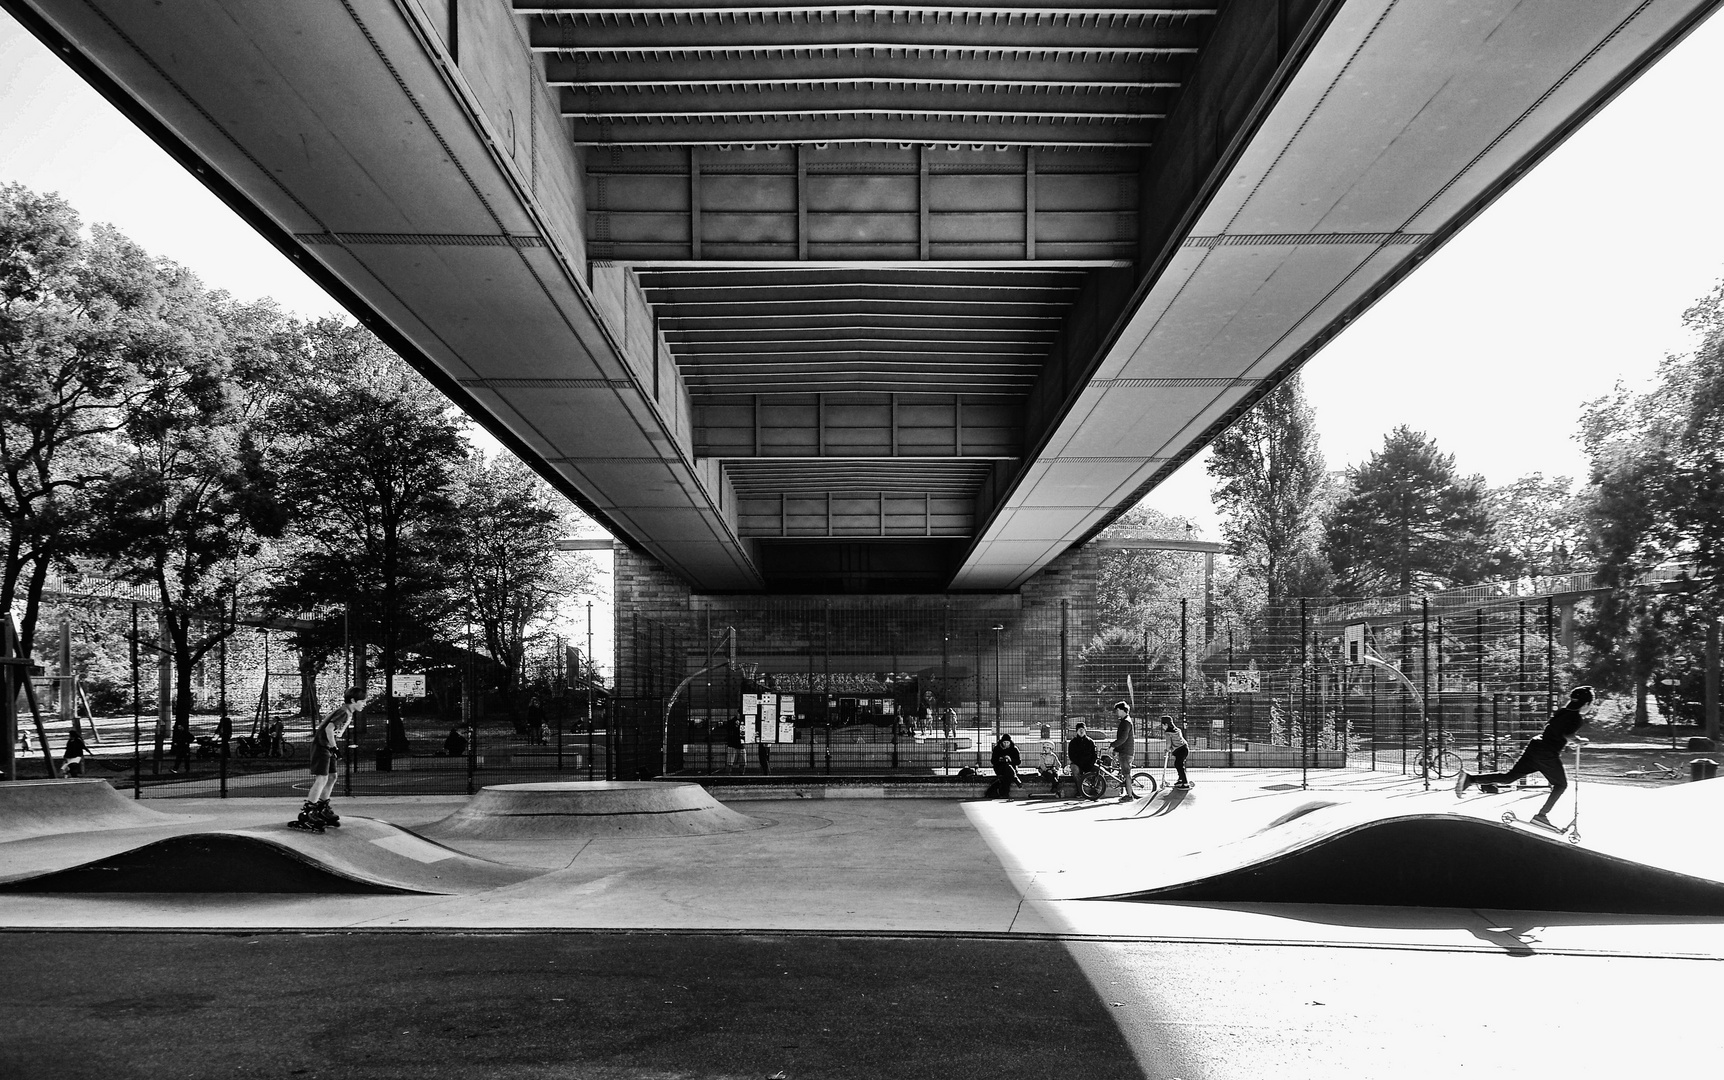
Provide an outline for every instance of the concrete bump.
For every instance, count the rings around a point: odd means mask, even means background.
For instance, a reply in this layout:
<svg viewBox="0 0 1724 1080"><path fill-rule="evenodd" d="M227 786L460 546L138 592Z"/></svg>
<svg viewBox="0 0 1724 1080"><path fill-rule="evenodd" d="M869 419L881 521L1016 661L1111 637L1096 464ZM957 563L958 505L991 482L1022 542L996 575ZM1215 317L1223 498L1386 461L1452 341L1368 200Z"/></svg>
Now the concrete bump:
<svg viewBox="0 0 1724 1080"><path fill-rule="evenodd" d="M492 840L618 837L679 837L743 832L763 827L763 823L722 805L699 784L634 781L575 781L487 786L481 789L462 809L420 830L426 836L442 839Z"/></svg>
<svg viewBox="0 0 1724 1080"><path fill-rule="evenodd" d="M70 779L15 781L0 783L0 842L45 835L154 826L177 820L172 816L144 807L135 800L121 795L103 778L74 778Z"/></svg>
<svg viewBox="0 0 1724 1080"><path fill-rule="evenodd" d="M1206 870L1164 884L1092 899L1180 903L1265 903L1530 910L1643 915L1724 916L1724 882L1667 870L1577 846L1518 827L1450 814L1421 814L1369 821L1292 842L1280 850L1260 851L1237 865L1217 871L1212 860L1225 856L1225 848L1192 860ZM1167 868L1167 877L1184 877L1178 864Z"/></svg>
<svg viewBox="0 0 1724 1080"><path fill-rule="evenodd" d="M114 845L94 858L74 855L57 866L39 866L0 882L0 891L38 893L188 893L457 894L490 891L538 876L542 871L501 864L464 854L385 822L349 817L340 829L314 835L277 825L234 830L194 831Z"/></svg>

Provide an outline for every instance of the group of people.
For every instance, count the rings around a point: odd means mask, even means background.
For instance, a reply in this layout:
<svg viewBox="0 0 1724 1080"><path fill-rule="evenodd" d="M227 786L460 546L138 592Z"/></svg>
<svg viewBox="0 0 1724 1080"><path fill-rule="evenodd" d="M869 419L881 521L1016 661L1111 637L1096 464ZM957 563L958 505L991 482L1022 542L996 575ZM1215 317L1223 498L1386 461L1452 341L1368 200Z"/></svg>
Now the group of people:
<svg viewBox="0 0 1724 1080"><path fill-rule="evenodd" d="M937 710L930 707L906 716L900 730L901 734L912 736L931 736L937 733L946 738L954 738L957 732L957 713L955 708L949 707Z"/></svg>
<svg viewBox="0 0 1724 1080"><path fill-rule="evenodd" d="M1131 779L1137 741L1136 724L1129 701L1117 701L1113 708L1116 719L1116 735L1108 745L1120 774L1123 790L1119 798L1125 802L1138 798ZM1022 758L1010 734L1001 732L990 754L995 780L986 793L987 798L1009 798L1012 788L1021 785L1018 773ZM1084 721L1078 721L1067 745L1067 757L1075 793L1081 790L1082 778L1098 769L1099 750ZM1162 715L1159 720L1165 745L1167 762L1173 765L1177 774L1176 788L1190 787L1186 771L1189 744L1182 730L1170 715ZM1056 795L1060 781L1056 778Z"/></svg>
<svg viewBox="0 0 1724 1080"><path fill-rule="evenodd" d="M1540 735L1530 740L1515 764L1507 771L1476 775L1460 770L1455 783L1455 794L1462 795L1475 786L1490 794L1534 773L1542 774L1549 783L1549 793L1532 823L1555 828L1548 816L1569 786L1560 756L1569 742L1586 743L1577 733L1596 709L1595 694L1591 686L1574 686L1564 706L1553 713ZM1136 746L1135 724L1130 703L1121 700L1114 705L1117 732L1109 744L1123 784L1122 802L1137 799L1131 778ZM1010 735L1002 732L997 738L991 757L995 778L984 797L1009 798L1013 787L1022 785L1018 773L1022 758ZM1098 768L1099 750L1084 721L1078 721L1067 745L1067 759L1074 785L1080 789L1082 777ZM1171 716L1160 716L1167 760L1177 771L1176 789L1190 787L1186 771L1189 744L1183 732Z"/></svg>

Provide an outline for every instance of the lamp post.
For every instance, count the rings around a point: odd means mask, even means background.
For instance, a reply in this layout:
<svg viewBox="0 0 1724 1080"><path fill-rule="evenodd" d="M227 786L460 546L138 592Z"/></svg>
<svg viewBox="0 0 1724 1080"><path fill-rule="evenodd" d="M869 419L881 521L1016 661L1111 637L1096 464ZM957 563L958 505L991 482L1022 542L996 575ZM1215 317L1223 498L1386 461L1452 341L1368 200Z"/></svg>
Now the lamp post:
<svg viewBox="0 0 1724 1080"><path fill-rule="evenodd" d="M1002 698L1001 633L1005 628L1003 624L995 624L991 628L994 633L994 637L996 657L996 693L994 701L995 715L994 733L997 741L1001 732L1002 722Z"/></svg>

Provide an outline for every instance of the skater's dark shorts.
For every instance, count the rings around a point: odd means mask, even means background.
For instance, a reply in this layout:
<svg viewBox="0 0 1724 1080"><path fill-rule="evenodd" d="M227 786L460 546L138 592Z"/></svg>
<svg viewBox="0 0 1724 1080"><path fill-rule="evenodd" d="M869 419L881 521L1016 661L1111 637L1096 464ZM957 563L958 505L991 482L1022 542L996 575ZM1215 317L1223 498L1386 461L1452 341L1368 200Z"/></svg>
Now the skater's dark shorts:
<svg viewBox="0 0 1724 1080"><path fill-rule="evenodd" d="M1504 773L1484 774L1471 778L1471 783L1477 785L1489 784L1502 785L1510 784L1535 772L1541 773L1549 782L1553 789L1560 790L1567 787L1566 774L1561 761L1560 752L1535 739L1530 741L1520 757L1511 769Z"/></svg>
<svg viewBox="0 0 1724 1080"><path fill-rule="evenodd" d="M323 776L336 774L337 770L335 755L326 747L314 742L311 754L310 771L312 776Z"/></svg>

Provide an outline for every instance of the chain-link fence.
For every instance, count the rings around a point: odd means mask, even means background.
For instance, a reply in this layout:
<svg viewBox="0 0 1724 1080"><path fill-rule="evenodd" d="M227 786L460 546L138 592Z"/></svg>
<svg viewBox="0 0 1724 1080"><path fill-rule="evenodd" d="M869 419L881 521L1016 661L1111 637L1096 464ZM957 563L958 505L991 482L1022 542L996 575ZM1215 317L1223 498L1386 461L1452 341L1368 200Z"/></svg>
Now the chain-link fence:
<svg viewBox="0 0 1724 1080"><path fill-rule="evenodd" d="M984 766L997 733L1011 733L1028 765L1040 764L1044 741L1058 750L1079 718L1111 740L1114 701L1128 701L1137 717L1139 746L1158 746L1158 717L1179 719L1201 764L1357 764L1400 769L1453 769L1444 752L1491 764L1538 729L1553 706L1559 668L1568 658L1555 603L1501 598L1438 613L1422 602L1283 601L1248 619L1217 612L1192 599L1137 606L1130 621L1104 618L1102 607L1070 603L1030 606L940 602L847 606L840 602L726 601L700 606L682 634L663 628L648 642L663 687L672 685L680 643L685 677L721 660L733 628L737 662L697 676L669 713L670 772L699 773L734 771L739 733L748 771L839 773L946 771ZM635 722L653 724L641 741L661 739L665 696Z"/></svg>
<svg viewBox="0 0 1724 1080"><path fill-rule="evenodd" d="M1136 604L1123 618L1113 606L1000 598L696 598L686 611L622 612L616 618L616 678L602 687L562 643L532 653L517 701L482 692L484 659L461 649L425 669L421 694L402 703L409 750L386 751L382 718L369 715L346 759L343 791L456 794L501 781L753 773L947 775L986 768L996 734L1011 733L1027 767L1050 763L1081 718L1104 744L1114 736L1112 703L1127 700L1138 718L1139 763L1160 764L1159 716L1179 719L1193 747L1193 765L1357 765L1409 771L1497 765L1537 730L1555 703L1573 642L1573 601L1482 597L1465 607L1413 599L1283 600L1247 617L1191 599ZM339 654L305 665L286 632L242 626L225 651L207 656L195 680L192 759L175 762L169 745L156 757L155 657L141 667L136 757L131 702L100 716L86 771L155 794L285 794L302 785L312 717L334 706L347 673ZM40 683L53 741L62 681ZM224 689L234 737L223 757L216 735ZM20 775L46 775L38 750L20 753Z"/></svg>

